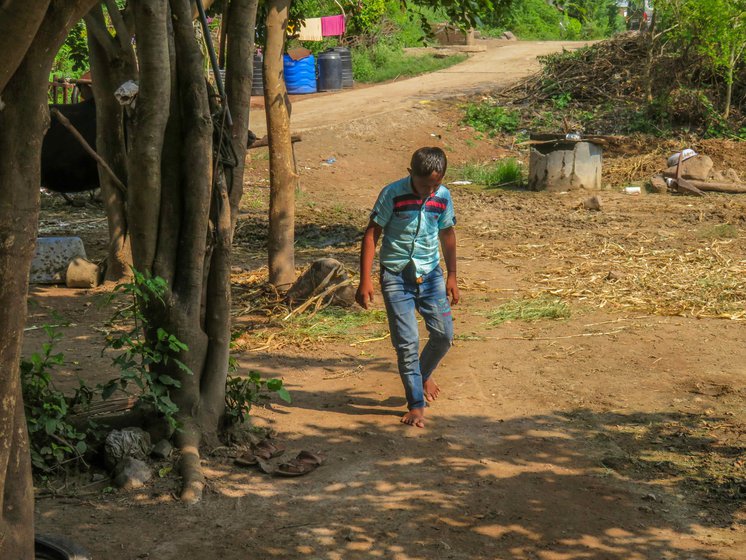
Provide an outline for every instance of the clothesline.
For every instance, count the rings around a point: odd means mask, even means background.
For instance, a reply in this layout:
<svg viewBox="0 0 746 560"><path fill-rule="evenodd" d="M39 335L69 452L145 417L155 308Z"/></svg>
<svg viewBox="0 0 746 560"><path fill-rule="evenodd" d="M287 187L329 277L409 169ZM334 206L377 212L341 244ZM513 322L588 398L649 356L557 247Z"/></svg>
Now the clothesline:
<svg viewBox="0 0 746 560"><path fill-rule="evenodd" d="M345 24L345 15L335 15L316 18L307 18L301 25L297 39L303 41L321 41L326 37L337 36L344 35L346 29Z"/></svg>

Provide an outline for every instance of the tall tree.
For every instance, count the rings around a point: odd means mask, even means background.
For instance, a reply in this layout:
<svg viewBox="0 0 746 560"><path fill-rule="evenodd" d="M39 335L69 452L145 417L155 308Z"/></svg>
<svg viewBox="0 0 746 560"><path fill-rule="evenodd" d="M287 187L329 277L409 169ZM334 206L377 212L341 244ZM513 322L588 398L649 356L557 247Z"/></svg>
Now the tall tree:
<svg viewBox="0 0 746 560"><path fill-rule="evenodd" d="M49 122L49 115L46 109L48 78L55 55L73 25L95 4L95 0L40 0L36 2L9 0L0 4L0 39L4 60L0 74L0 170L0 283L0 328L3 334L0 340L0 485L0 558L31 560L34 556L33 492L28 442L18 370L23 329L26 317L26 299L29 271L35 244L39 207L40 157L42 139Z"/></svg>
<svg viewBox="0 0 746 560"><path fill-rule="evenodd" d="M268 0L266 23L266 45L263 64L264 90L269 147L270 165L270 194L268 251L270 283L282 290L289 288L295 278L294 255L295 189L297 178L295 171L290 126L290 104L283 74L283 56L288 18L291 0Z"/></svg>
<svg viewBox="0 0 746 560"><path fill-rule="evenodd" d="M221 135L223 150L213 151L213 124L200 49L192 27L191 0L152 1L131 0L132 20L137 31L140 89L131 132L128 160L127 221L131 235L134 264L139 270L164 277L170 288L161 303L144 307L150 324L170 331L190 346L182 358L194 375L186 375L171 363L151 372L156 376L169 374L183 383L172 395L180 407L178 418L183 426L176 439L182 451L183 498L188 501L200 500L202 488L199 448L203 442L216 442L222 419L230 337L230 247L243 181L242 177L247 137L255 0L231 0L230 14L235 16L228 39L230 105L238 128ZM0 474L0 558L33 559L33 496L27 433L21 399L18 364L26 310L25 300L39 212L40 154L42 138L49 121L47 106L47 81L52 62L69 29L96 4L95 0L52 0L33 3L9 0L0 5L0 41L10 37L0 78L0 230L0 292L2 339L0 350ZM152 344L158 332L145 332ZM110 38L99 36L101 49Z"/></svg>
<svg viewBox="0 0 746 560"><path fill-rule="evenodd" d="M128 81L137 79L136 57L131 39L134 34L132 17L128 25L114 0L107 0L93 8L85 18L88 34L89 56L94 97L96 104L96 150L109 165L120 180L127 184L127 174L124 117L122 107L113 94L119 86ZM109 229L109 245L106 272L106 281L118 282L129 275L132 262L128 223L126 213L126 193L118 189L110 175L99 169L99 176ZM109 26L105 18L104 4L108 15Z"/></svg>
<svg viewBox="0 0 746 560"><path fill-rule="evenodd" d="M234 127L231 132L223 108L211 114L210 94L203 73L203 58L193 30L190 0L170 0L168 5L139 1L133 2L140 79L128 163L128 214L134 265L139 271L166 279L169 289L161 301L151 302L143 308L150 324L173 334L189 347L180 358L193 373L187 375L175 361L153 365L153 374L177 379L181 385L170 394L179 408L177 418L182 427L174 436L181 450L182 498L190 503L200 499L203 485L199 456L200 444L216 444L224 410L230 336L230 285L231 245L243 180L242 162L246 152L255 0L231 0L229 15L227 76ZM155 344L158 332L144 333ZM214 150L213 137L220 146Z"/></svg>

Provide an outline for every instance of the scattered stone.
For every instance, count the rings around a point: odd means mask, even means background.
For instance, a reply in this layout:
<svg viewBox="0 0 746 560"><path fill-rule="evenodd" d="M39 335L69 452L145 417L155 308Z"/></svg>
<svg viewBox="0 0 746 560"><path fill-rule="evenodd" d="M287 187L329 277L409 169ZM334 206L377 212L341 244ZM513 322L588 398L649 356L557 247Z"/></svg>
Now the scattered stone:
<svg viewBox="0 0 746 560"><path fill-rule="evenodd" d="M331 258L323 258L315 261L310 266L298 279L289 290L287 296L289 301L296 305L322 293L329 288L349 280L349 276L341 262ZM331 304L345 307L349 307L354 303L355 287L349 284L330 293Z"/></svg>
<svg viewBox="0 0 746 560"><path fill-rule="evenodd" d="M642 499L648 501L658 501L658 499L656 495L652 493L648 493L643 496Z"/></svg>
<svg viewBox="0 0 746 560"><path fill-rule="evenodd" d="M655 192L660 194L664 194L668 192L668 186L666 181L664 177L660 175L655 175L651 180L651 189Z"/></svg>
<svg viewBox="0 0 746 560"><path fill-rule="evenodd" d="M513 33L509 31L505 31L502 35L502 39L510 41L515 41L518 39L517 38Z"/></svg>
<svg viewBox="0 0 746 560"><path fill-rule="evenodd" d="M109 478L106 474L100 473L94 473L92 476L91 481L94 482L101 482L105 480L108 480Z"/></svg>
<svg viewBox="0 0 746 560"><path fill-rule="evenodd" d="M76 257L70 261L67 268L65 281L68 288L85 288L83 289L94 288L100 284L101 276L101 271L98 265L82 257Z"/></svg>
<svg viewBox="0 0 746 560"><path fill-rule="evenodd" d="M69 263L77 257L87 258L82 240L78 237L47 237L37 239L35 255L31 265L30 278L30 283L48 284L64 283Z"/></svg>
<svg viewBox="0 0 746 560"><path fill-rule="evenodd" d="M105 460L110 467L119 464L123 459L128 457L143 460L147 458L151 450L151 441L148 433L138 427L130 427L119 430L113 430L107 435L104 446Z"/></svg>
<svg viewBox="0 0 746 560"><path fill-rule="evenodd" d="M709 177L714 165L712 160L709 156L703 155L697 155L686 160L681 163L681 177L685 179L705 181ZM665 176L672 177L676 177L677 166L668 167L664 173Z"/></svg>
<svg viewBox="0 0 746 560"><path fill-rule="evenodd" d="M151 452L151 456L158 459L165 459L169 457L173 449L173 447L169 441L165 439L163 439L156 443Z"/></svg>
<svg viewBox="0 0 746 560"><path fill-rule="evenodd" d="M126 490L135 489L141 487L152 478L152 473L146 462L130 457L125 457L115 466L113 482L116 487Z"/></svg>
<svg viewBox="0 0 746 560"><path fill-rule="evenodd" d="M602 202L600 196L593 196L588 198L583 201L583 206L586 210L593 211L602 211Z"/></svg>

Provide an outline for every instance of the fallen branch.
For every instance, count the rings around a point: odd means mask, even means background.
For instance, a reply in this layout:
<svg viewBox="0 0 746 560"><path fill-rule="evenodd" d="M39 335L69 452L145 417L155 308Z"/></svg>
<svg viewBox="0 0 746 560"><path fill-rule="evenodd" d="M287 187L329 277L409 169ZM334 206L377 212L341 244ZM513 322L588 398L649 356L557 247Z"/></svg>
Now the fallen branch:
<svg viewBox="0 0 746 560"><path fill-rule="evenodd" d="M700 190L707 192L718 192L732 194L746 194L746 184L731 183L711 182L690 180L689 183Z"/></svg>

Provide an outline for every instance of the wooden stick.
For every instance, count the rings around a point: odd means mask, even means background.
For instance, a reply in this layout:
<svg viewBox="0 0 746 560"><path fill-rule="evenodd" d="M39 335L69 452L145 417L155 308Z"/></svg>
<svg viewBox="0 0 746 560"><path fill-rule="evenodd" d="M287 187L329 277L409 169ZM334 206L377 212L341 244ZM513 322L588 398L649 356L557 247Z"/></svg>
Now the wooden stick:
<svg viewBox="0 0 746 560"><path fill-rule="evenodd" d="M79 132L66 117L59 112L57 108L52 108L50 112L75 138L82 146L85 150L101 167L111 178L115 185L121 192L126 194L127 188L108 165L87 142Z"/></svg>
<svg viewBox="0 0 746 560"><path fill-rule="evenodd" d="M746 184L731 183L713 182L690 180L689 183L695 187L702 191L717 192L736 194L746 194Z"/></svg>
<svg viewBox="0 0 746 560"><path fill-rule="evenodd" d="M254 141L247 149L253 149L261 147L265 147L268 146L268 136L266 135L261 138ZM291 134L291 142L293 143L302 141L302 138L300 134Z"/></svg>

